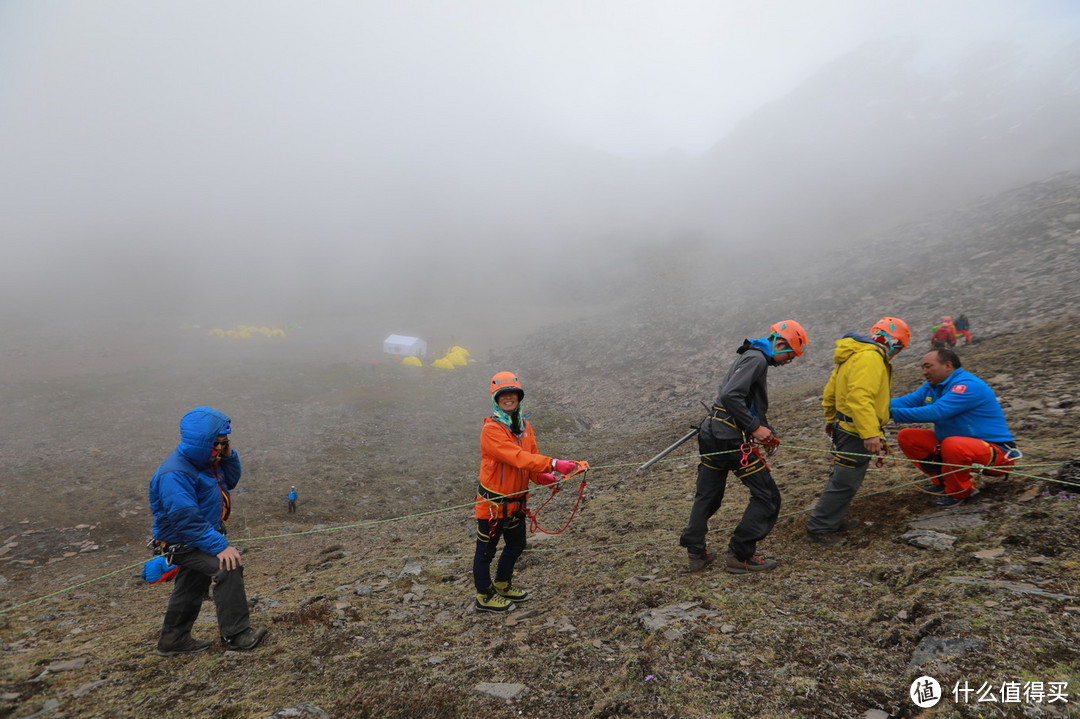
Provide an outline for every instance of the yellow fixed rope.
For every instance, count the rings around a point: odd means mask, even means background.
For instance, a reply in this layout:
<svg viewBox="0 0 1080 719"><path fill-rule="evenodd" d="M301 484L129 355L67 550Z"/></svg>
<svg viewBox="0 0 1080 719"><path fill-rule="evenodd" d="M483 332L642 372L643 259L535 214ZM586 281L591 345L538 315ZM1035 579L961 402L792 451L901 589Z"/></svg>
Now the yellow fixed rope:
<svg viewBox="0 0 1080 719"><path fill-rule="evenodd" d="M475 501L412 514L318 529L230 540L234 543L250 542L318 534L369 527L474 507ZM0 610L1 615L17 609L102 580L143 565L144 560L93 578L71 585L42 596L16 604ZM584 550L670 541L670 538L662 538L584 547L554 548L526 551L539 552ZM1061 479L1023 473L1015 471L1015 466L1045 466L1034 464L1030 465L1018 465L1008 468L1008 474L1044 481L1048 481L1079 488L1080 484ZM737 449L703 454L694 454L663 458L660 462L685 461L689 459L733 453L741 451ZM875 492L859 495L864 498L897 490L923 482L922 478ZM604 465L590 465L590 471L640 466L640 462L629 462ZM834 450L784 444L787 449L832 454ZM844 453L855 456L880 457L886 460L909 461L906 457L897 457L893 455L874 455L858 453ZM924 461L922 463L955 468L953 472L971 468L971 465L963 465ZM794 516L811 510L800 511L779 515L778 519ZM733 526L711 530L710 533L733 529ZM509 496L514 496L536 490L526 490Z"/></svg>

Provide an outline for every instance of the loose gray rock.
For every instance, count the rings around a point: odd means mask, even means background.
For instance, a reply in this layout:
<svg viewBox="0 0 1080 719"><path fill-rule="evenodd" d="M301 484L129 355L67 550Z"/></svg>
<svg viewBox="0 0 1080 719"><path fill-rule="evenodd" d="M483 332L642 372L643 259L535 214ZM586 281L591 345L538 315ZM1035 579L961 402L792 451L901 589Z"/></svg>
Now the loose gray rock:
<svg viewBox="0 0 1080 719"><path fill-rule="evenodd" d="M876 709L870 709L865 712L862 719L889 719L890 715L889 713L882 710Z"/></svg>
<svg viewBox="0 0 1080 719"><path fill-rule="evenodd" d="M994 559L1003 556L1005 552L1005 550L1002 546L997 548L977 551L972 553L972 556L979 559Z"/></svg>
<svg viewBox="0 0 1080 719"><path fill-rule="evenodd" d="M516 683L485 683L477 684L474 690L480 693L494 697L507 700L514 699L527 689L525 685Z"/></svg>
<svg viewBox="0 0 1080 719"><path fill-rule="evenodd" d="M647 610L641 613L637 617L641 622L644 628L650 632L654 632L663 630L673 623L690 620L695 620L700 618L717 616L718 612L699 608L700 602L693 601Z"/></svg>
<svg viewBox="0 0 1080 719"><path fill-rule="evenodd" d="M87 695L94 690L106 684L106 680L97 680L84 684L77 688L63 695L66 697L80 698Z"/></svg>
<svg viewBox="0 0 1080 719"><path fill-rule="evenodd" d="M945 511L934 512L922 515L908 523L911 529L920 529L947 532L979 526L986 523L985 514L988 508L983 505L968 505L958 507Z"/></svg>
<svg viewBox="0 0 1080 719"><path fill-rule="evenodd" d="M948 576L948 580L955 583L979 585L1003 589L1017 593L1028 594L1062 600L1075 600L1075 596L1071 595L1049 592L1033 585L1019 582L1011 582L999 580L992 580L966 576Z"/></svg>
<svg viewBox="0 0 1080 719"><path fill-rule="evenodd" d="M408 561L399 573L399 577L408 576L415 576L421 574L422 569L420 561Z"/></svg>
<svg viewBox="0 0 1080 719"><path fill-rule="evenodd" d="M83 657L51 663L46 668L48 672L55 673L65 671L82 669L87 663L89 658Z"/></svg>
<svg viewBox="0 0 1080 719"><path fill-rule="evenodd" d="M907 667L907 671L913 671L932 659L954 657L969 651L976 651L984 647L984 642L980 640L971 638L957 638L943 639L926 636L918 644Z"/></svg>
<svg viewBox="0 0 1080 719"><path fill-rule="evenodd" d="M44 703L40 710L32 714L19 718L22 719L36 719L52 712L59 707L59 701L55 699L50 699Z"/></svg>
<svg viewBox="0 0 1080 719"><path fill-rule="evenodd" d="M250 598L249 599L249 611L253 612L260 611L264 611L270 609L280 608L285 605L280 601L260 596L255 596Z"/></svg>
<svg viewBox="0 0 1080 719"><path fill-rule="evenodd" d="M269 715L266 719L330 719L330 715L315 704L306 701L291 707L280 709Z"/></svg>
<svg viewBox="0 0 1080 719"><path fill-rule="evenodd" d="M930 530L911 530L910 531L899 537L899 541L924 549L939 551L944 551L952 549L957 537Z"/></svg>

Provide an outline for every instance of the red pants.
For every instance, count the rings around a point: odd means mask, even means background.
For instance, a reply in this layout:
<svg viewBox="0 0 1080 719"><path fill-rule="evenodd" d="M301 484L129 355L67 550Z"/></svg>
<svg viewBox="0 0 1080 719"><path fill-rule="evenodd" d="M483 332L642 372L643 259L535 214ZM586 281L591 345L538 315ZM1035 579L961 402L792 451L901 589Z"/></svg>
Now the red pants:
<svg viewBox="0 0 1080 719"><path fill-rule="evenodd" d="M965 344L970 344L972 340L971 333L967 330L957 330L957 336L963 336L965 339Z"/></svg>
<svg viewBox="0 0 1080 719"><path fill-rule="evenodd" d="M904 428L897 434L897 442L901 451L916 467L929 476L935 484L944 484L946 494L961 498L969 496L975 488L971 480L972 471L970 465L979 465L1002 468L1006 471L987 472L987 476L1002 476L1015 462L1007 456L1007 450L997 445L974 438L958 436L948 437L939 443L932 429ZM962 469L953 465L968 465Z"/></svg>

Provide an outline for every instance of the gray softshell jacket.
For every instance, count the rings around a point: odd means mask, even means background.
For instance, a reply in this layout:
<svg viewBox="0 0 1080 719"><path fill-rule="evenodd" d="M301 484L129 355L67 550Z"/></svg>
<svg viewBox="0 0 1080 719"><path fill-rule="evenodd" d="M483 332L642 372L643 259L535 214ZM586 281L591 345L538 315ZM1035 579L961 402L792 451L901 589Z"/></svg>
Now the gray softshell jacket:
<svg viewBox="0 0 1080 719"><path fill-rule="evenodd" d="M747 340L736 350L739 356L730 368L719 388L718 395L710 412L701 425L702 432L721 440L740 440L762 425L771 428L767 421L768 398L766 380L768 367L776 363L766 353Z"/></svg>

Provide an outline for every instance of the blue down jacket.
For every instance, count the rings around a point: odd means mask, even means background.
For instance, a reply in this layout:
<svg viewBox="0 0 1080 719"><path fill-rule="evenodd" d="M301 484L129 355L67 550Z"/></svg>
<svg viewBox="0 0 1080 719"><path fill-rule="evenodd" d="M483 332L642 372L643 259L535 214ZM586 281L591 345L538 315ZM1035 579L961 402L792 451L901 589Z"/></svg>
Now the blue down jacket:
<svg viewBox="0 0 1080 719"><path fill-rule="evenodd" d="M158 468L149 484L149 501L153 519L153 537L161 542L186 544L216 556L228 546L222 522L222 491L227 492L235 487L241 475L241 464L235 449L218 463L211 462L214 439L230 420L226 415L209 407L197 407L186 413L179 423L181 439L176 449Z"/></svg>
<svg viewBox="0 0 1080 719"><path fill-rule="evenodd" d="M940 441L951 436L973 437L987 442L1000 444L1013 441L1014 437L1009 430L1003 411L993 391L984 381L962 368L958 368L937 386L925 381L915 392L890 400L892 420L901 423L931 422L934 426L935 437Z"/></svg>

